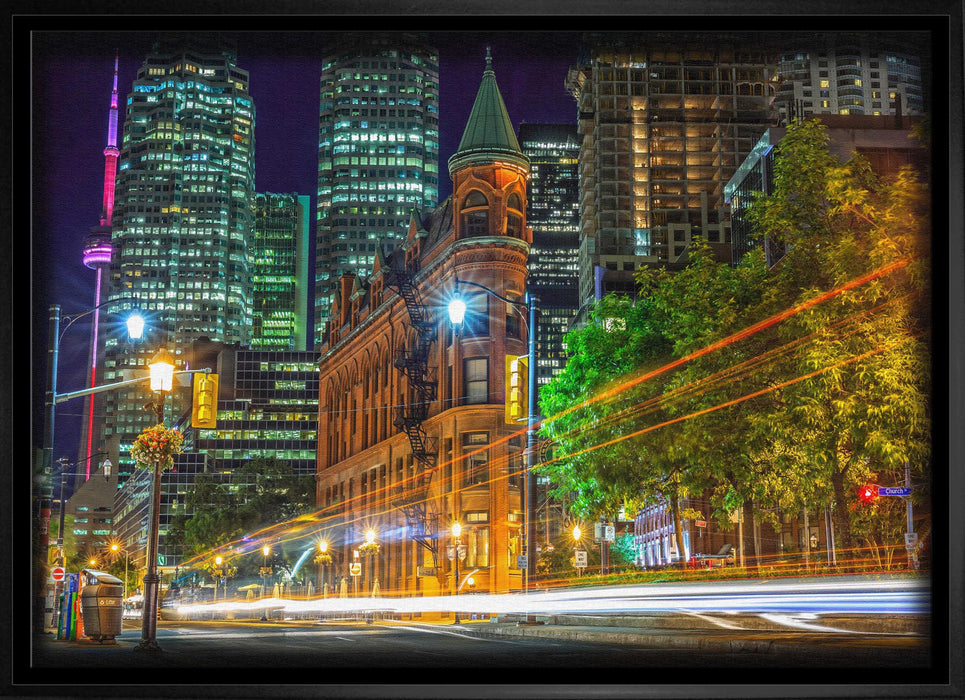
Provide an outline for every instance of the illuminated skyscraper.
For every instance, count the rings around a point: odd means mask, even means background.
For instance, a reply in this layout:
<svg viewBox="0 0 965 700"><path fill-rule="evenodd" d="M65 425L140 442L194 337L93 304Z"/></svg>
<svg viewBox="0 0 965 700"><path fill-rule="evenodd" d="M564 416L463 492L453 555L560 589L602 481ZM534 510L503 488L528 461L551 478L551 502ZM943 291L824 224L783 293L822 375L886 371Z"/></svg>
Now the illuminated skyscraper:
<svg viewBox="0 0 965 700"><path fill-rule="evenodd" d="M320 83L320 103L314 318L314 344L320 344L341 274L369 274L380 244L387 253L404 240L413 211L428 211L438 203L438 52L417 35L401 33L384 34L346 34L323 59Z"/></svg>
<svg viewBox="0 0 965 700"><path fill-rule="evenodd" d="M522 151L531 162L527 209L527 220L533 231L533 243L530 250L528 284L540 300L539 345L541 351L537 373L538 384L544 384L563 369L567 361L562 338L578 312L579 195L579 140L575 118L573 124L520 124L518 137Z"/></svg>
<svg viewBox="0 0 965 700"><path fill-rule="evenodd" d="M256 198L254 228L249 254L251 268L253 309L250 345L253 350L280 350L303 351L307 349L307 342L309 283L309 196L294 194L259 193Z"/></svg>
<svg viewBox="0 0 965 700"><path fill-rule="evenodd" d="M114 254L111 270L111 297L139 297L138 304L147 321L144 340L137 346L115 337L106 340L106 381L124 380L131 372L144 371L151 356L162 344L172 353L180 370L188 362L184 345L201 336L216 342L247 343L251 320L251 297L248 253L254 215L255 190L254 163L255 108L248 91L248 72L238 67L234 49L198 39L196 43L175 39L155 45L139 70L127 100L123 143L119 158L112 238ZM130 469L127 452L130 440L155 418L144 406L149 394L146 385L106 393L105 434L120 442L112 450L119 450L121 476ZM169 417L177 421L190 399L190 387L177 386L165 403Z"/></svg>
<svg viewBox="0 0 965 700"><path fill-rule="evenodd" d="M84 247L83 258L84 265L96 272L94 288L92 327L88 360L88 388L96 387L100 378L99 371L103 362L100 345L100 306L107 298L108 272L112 257L111 226L114 204L116 171L119 152L117 145L118 111L118 56L115 54L112 94L109 108L107 142L104 152L105 162L103 184L103 199L98 225L92 228ZM94 419L102 401L100 395L93 394L83 400L82 429L77 464L74 472L85 474L84 481L89 479L91 472L97 469L96 458L92 466L91 456L99 438L100 422Z"/></svg>
<svg viewBox="0 0 965 700"><path fill-rule="evenodd" d="M922 50L926 44L919 33L862 33L858 34L834 32L824 35L812 35L806 43L799 41L781 54L779 66L780 86L774 99L783 124L796 117L801 118L830 114L841 115L922 115L926 112L922 66Z"/></svg>
<svg viewBox="0 0 965 700"><path fill-rule="evenodd" d="M776 86L777 51L764 43L768 34L668 34L614 34L589 35L583 60L569 71L567 83L578 104L581 157L580 309L608 292L633 293L635 271L644 266L673 266L685 263L691 242L699 237L709 244L719 259L730 262L730 227L722 189L773 119L770 105Z"/></svg>

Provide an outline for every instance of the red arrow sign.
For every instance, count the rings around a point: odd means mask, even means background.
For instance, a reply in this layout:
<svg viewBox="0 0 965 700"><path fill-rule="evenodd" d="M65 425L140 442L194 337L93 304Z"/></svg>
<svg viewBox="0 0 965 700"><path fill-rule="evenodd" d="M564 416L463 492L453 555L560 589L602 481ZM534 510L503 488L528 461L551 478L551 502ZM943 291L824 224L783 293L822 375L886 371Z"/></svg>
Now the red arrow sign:
<svg viewBox="0 0 965 700"><path fill-rule="evenodd" d="M51 575L52 579L56 582L60 582L64 580L65 576L65 569L59 566L51 568Z"/></svg>

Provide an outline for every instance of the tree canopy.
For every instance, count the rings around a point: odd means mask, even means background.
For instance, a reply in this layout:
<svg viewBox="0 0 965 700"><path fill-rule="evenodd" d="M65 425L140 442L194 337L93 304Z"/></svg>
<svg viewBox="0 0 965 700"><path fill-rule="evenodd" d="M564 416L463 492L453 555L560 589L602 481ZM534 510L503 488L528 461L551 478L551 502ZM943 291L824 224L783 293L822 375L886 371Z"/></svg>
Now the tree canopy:
<svg viewBox="0 0 965 700"><path fill-rule="evenodd" d="M188 494L185 510L192 515L175 518L168 536L170 543L182 545L188 555L202 555L268 526L289 520L314 508L315 496L313 476L293 473L289 465L279 460L267 459L252 459L245 467L228 478L219 474L198 474L193 488ZM257 568L260 562L256 556L246 566Z"/></svg>
<svg viewBox="0 0 965 700"><path fill-rule="evenodd" d="M873 479L887 481L907 461L919 478L927 473L930 454L930 296L928 190L909 167L882 181L858 154L843 162L830 152L824 127L817 121L792 123L776 150L773 194L757 194L748 211L758 240L778 241L787 251L778 264L768 269L759 245L736 266L715 261L710 248L697 240L689 251L689 263L679 271L657 268L639 272L637 297L608 296L597 303L586 324L565 336L569 359L563 372L541 390L542 436L554 442L554 457L538 469L549 477L556 495L568 494L575 515L614 512L614 504L668 503L680 533L680 499L709 492L714 513L721 521L736 508L754 503L766 510L832 506L836 531L844 547L851 547L857 485Z"/></svg>

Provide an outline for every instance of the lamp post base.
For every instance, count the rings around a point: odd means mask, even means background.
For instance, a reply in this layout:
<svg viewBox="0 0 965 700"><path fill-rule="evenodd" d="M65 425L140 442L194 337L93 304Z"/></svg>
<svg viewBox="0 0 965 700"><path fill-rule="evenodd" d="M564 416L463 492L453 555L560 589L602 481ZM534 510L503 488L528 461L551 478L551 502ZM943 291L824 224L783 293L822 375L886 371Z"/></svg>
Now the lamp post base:
<svg viewBox="0 0 965 700"><path fill-rule="evenodd" d="M138 652L159 653L162 651L157 642L156 639L150 639L148 640L144 640L134 647L133 651Z"/></svg>

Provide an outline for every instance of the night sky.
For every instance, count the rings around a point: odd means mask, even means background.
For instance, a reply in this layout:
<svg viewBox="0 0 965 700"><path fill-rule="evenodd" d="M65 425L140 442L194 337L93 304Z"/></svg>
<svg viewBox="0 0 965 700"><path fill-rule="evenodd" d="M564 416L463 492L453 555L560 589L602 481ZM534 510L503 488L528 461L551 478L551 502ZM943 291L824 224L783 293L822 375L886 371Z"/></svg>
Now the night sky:
<svg viewBox="0 0 965 700"><path fill-rule="evenodd" d="M102 183L115 50L119 53L118 90L121 122L132 81L159 33L57 31L36 33L32 49L33 193L33 355L34 445L42 446L48 309L51 303L60 303L63 315L82 313L93 306L94 272L82 264L82 248L91 227L98 223L102 199ZM527 33L429 33L440 53L440 202L452 192L446 163L458 145L484 71L487 46L491 47L496 79L515 128L522 122L576 122L576 103L565 87L566 70L577 61L579 34L575 32ZM318 84L326 35L314 32L297 33L248 33L235 35L239 67L250 71L249 89L256 106L256 190L309 194L314 209L317 174ZM58 379L58 394L85 388L84 367L90 333L89 317L76 322L61 340ZM58 406L54 458L76 456L83 399L73 399Z"/></svg>

